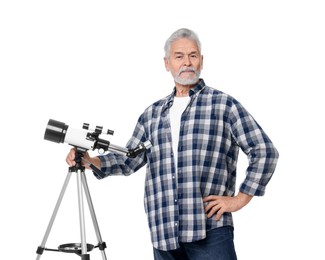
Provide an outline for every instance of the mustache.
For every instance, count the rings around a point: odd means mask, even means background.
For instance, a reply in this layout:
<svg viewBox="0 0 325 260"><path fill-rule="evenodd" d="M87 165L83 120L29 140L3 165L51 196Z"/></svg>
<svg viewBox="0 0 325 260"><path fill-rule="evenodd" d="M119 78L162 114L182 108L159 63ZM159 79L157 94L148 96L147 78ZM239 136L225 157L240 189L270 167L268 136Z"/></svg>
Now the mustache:
<svg viewBox="0 0 325 260"><path fill-rule="evenodd" d="M180 69L177 76L178 76L183 72L192 72L197 73L196 69L192 67L184 67Z"/></svg>

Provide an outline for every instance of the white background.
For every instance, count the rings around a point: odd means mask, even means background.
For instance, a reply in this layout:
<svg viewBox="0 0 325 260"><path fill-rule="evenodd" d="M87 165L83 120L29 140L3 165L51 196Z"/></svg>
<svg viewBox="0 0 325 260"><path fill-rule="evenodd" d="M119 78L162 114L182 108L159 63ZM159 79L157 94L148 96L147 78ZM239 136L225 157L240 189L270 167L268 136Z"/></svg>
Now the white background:
<svg viewBox="0 0 325 260"><path fill-rule="evenodd" d="M240 212L234 213L236 249L240 260L308 259L325 259L324 244L324 125L325 47L325 9L322 1L277 0L271 1L175 1L79 1L3 0L0 4L0 80L1 91L0 116L1 131L0 228L1 259L36 259L36 249L41 243L68 169L64 159L71 146L64 144L57 144L43 139L45 128L50 118L63 122L74 128L80 128L84 122L105 126L116 131L110 140L113 144L124 146L131 135L138 117L146 107L172 91L173 80L163 67L163 44L170 34L180 27L187 27L197 32L202 42L204 65L202 76L208 85L232 95L246 107L269 135L280 152L279 164L264 197L256 198ZM112 177L99 181L87 170L88 182L103 239L108 245L106 252L108 259L152 259L152 249L143 205L144 173L142 169L130 177ZM51 248L66 243L80 242L79 232L76 181L73 175L46 245ZM95 244L96 240L88 211L85 210L87 242ZM78 259L75 255L45 251L41 259ZM238 186L244 177L246 159L241 155L238 167ZM91 259L102 259L99 250L91 251Z"/></svg>

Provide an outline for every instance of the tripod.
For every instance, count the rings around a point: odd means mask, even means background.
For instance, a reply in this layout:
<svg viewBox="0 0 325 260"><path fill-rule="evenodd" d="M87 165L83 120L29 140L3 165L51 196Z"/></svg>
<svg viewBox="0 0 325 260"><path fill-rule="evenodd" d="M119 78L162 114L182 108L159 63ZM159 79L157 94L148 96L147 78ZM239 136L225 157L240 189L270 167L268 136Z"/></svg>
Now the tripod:
<svg viewBox="0 0 325 260"><path fill-rule="evenodd" d="M83 153L76 148L76 155L75 160L76 164L72 167L69 167L69 171L66 178L50 220L46 231L41 244L37 249L37 260L39 260L44 251L44 250L51 251L63 252L68 253L75 253L80 256L82 260L89 260L91 256L87 253L96 247L97 247L101 250L103 260L107 260L105 252L106 244L102 240L99 228L88 186L85 173L85 167L81 164ZM75 172L77 177L78 200L79 212L80 227L81 243L77 243L65 244L59 246L58 249L51 249L45 248L45 246L58 211L71 176L72 172ZM97 246L94 246L86 243L85 223L84 212L83 194L83 190L84 190L87 200L90 212L92 219L98 242Z"/></svg>

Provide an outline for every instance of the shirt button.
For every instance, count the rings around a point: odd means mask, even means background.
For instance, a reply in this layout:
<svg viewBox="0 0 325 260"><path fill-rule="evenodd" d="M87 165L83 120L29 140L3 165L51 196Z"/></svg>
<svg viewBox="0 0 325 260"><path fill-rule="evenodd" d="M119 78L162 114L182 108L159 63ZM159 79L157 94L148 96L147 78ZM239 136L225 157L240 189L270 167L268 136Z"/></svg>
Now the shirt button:
<svg viewBox="0 0 325 260"><path fill-rule="evenodd" d="M179 223L175 222L175 226L178 226L178 224Z"/></svg>
<svg viewBox="0 0 325 260"><path fill-rule="evenodd" d="M174 202L177 203L177 199L175 199Z"/></svg>

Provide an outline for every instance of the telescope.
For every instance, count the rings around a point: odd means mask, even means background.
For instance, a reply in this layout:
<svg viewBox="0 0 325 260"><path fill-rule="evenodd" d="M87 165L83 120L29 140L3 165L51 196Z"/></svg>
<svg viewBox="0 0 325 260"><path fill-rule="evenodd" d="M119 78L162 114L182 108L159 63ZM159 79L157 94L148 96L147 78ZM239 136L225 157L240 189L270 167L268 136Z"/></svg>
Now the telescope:
<svg viewBox="0 0 325 260"><path fill-rule="evenodd" d="M78 129L72 128L62 122L51 119L48 122L44 136L44 139L50 141L57 143L66 143L75 147L79 150L83 152L90 150L97 150L102 153L109 151L121 154L131 158L135 158L138 155L151 147L151 142L147 140L146 142L139 144L136 148L132 149L127 149L127 148L111 144L108 140L102 138L104 134L107 135L113 135L114 131L100 126L96 126L92 129L89 123L84 123L82 129Z"/></svg>
<svg viewBox="0 0 325 260"><path fill-rule="evenodd" d="M105 251L106 245L102 240L88 186L85 173L85 168L80 161L84 160L97 176L105 177L104 173L82 157L87 150L93 150L98 149L101 154L107 151L121 154L129 157L134 158L151 147L152 146L150 141L145 141L133 149L129 149L112 144L104 138L104 135L113 135L114 131L98 126L91 128L89 124L84 123L82 129L74 129L62 122L51 119L49 119L43 139L57 143L68 143L76 148L75 165L70 167L65 181L62 188L51 218L41 244L37 249L37 260L39 260L45 250L69 253L75 253L80 256L82 260L90 260L89 251L96 247L101 251L103 260L107 260ZM71 176L72 172L76 173L77 179L79 214L81 243L69 243L60 245L57 249L46 248L45 245L52 227ZM84 210L83 197L83 190L85 193L98 242L97 246L87 243L86 239Z"/></svg>

